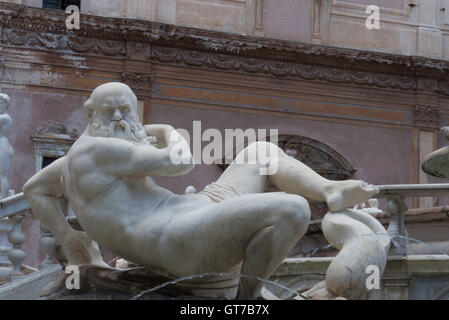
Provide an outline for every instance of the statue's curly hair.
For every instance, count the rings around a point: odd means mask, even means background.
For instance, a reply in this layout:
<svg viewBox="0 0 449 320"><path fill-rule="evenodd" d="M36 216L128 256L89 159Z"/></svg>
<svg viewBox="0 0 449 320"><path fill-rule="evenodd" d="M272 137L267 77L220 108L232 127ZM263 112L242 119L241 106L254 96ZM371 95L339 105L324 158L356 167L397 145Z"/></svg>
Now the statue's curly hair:
<svg viewBox="0 0 449 320"><path fill-rule="evenodd" d="M130 87L123 83L119 82L111 82L100 85L96 88L92 93L89 99L85 102L84 107L85 114L88 120L92 119L92 115L99 106L100 101L97 100L98 94L108 89L112 86L117 86L116 90L122 89L126 91L129 95L132 101L132 107L136 113L137 111L137 98L133 92Z"/></svg>

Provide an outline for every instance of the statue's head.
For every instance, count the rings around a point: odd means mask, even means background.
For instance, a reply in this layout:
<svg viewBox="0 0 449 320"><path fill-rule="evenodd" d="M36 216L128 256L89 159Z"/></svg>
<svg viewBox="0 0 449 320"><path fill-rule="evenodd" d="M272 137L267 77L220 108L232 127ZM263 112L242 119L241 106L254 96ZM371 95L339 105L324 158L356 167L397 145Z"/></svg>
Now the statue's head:
<svg viewBox="0 0 449 320"><path fill-rule="evenodd" d="M129 87L122 83L116 82L112 82L101 85L94 90L84 106L85 114L89 124L87 130L91 136L108 137L120 138L139 143L146 143L148 138L137 114L137 98Z"/></svg>
<svg viewBox="0 0 449 320"><path fill-rule="evenodd" d="M9 100L10 102L9 96L5 94L0 94L0 114L1 114L5 113L8 109L9 105Z"/></svg>

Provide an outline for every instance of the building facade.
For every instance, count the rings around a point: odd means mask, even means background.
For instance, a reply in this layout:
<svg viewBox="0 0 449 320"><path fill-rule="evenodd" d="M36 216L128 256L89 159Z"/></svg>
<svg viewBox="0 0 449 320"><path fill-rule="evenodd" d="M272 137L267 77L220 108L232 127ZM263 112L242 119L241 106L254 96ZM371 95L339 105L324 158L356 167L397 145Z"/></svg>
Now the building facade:
<svg viewBox="0 0 449 320"><path fill-rule="evenodd" d="M52 5L62 9L71 1L20 0L16 1L0 1L0 89L11 97L10 114L14 122L10 141L15 149L10 175L13 190L20 192L24 184L34 173L64 154L86 126L82 106L94 88L105 82L120 81L127 83L139 98L139 116L144 123L164 123L193 132L194 121L201 121L201 133L208 129L278 129L284 149L328 177L337 179L356 178L380 185L435 182L419 169L424 157L434 150L448 144L439 134L439 127L449 124L449 0L377 0L284 0L173 0L81 1L80 29L69 30L65 24L69 14L62 10L46 9ZM156 178L157 182L176 193L182 193L190 184L199 190L218 177L223 170L223 166L200 164L187 176L172 178ZM25 220L27 264L37 266L42 255L37 254L40 235L39 222L29 215ZM372 3L380 7L380 29L368 29L366 7ZM428 207L446 203L446 199L413 199L408 207ZM441 233L420 234L421 240L439 241L444 237Z"/></svg>

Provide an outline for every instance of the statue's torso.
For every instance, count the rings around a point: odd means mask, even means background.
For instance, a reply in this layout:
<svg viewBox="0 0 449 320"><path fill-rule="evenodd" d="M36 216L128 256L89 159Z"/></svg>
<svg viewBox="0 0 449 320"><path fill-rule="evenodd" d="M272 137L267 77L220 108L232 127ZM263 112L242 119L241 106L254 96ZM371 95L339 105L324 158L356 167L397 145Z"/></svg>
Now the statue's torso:
<svg viewBox="0 0 449 320"><path fill-rule="evenodd" d="M71 206L80 224L90 237L103 246L126 258L137 261L141 258L140 253L135 251L139 241L155 245L148 250L157 250L157 243L173 215L184 213L210 202L208 198L200 195L175 195L169 191L158 186L151 177L135 177L115 176L105 173L104 169L93 161L89 147L80 139L72 148L67 156L63 172L63 180L65 192L68 196ZM155 251L154 257L156 261L144 261L150 264L157 266L158 255Z"/></svg>

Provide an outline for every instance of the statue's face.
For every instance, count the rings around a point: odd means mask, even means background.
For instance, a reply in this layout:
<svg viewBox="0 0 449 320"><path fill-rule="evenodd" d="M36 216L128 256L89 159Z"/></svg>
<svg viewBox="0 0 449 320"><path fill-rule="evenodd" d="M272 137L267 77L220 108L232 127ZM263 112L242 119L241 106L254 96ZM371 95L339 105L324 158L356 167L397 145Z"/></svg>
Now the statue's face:
<svg viewBox="0 0 449 320"><path fill-rule="evenodd" d="M139 120L136 111L136 107L132 99L125 95L115 94L117 95L111 94L101 100L93 115L91 125L90 134L94 136L111 137L119 138L131 141L132 142L143 143L147 141L147 137L145 133L144 129Z"/></svg>

